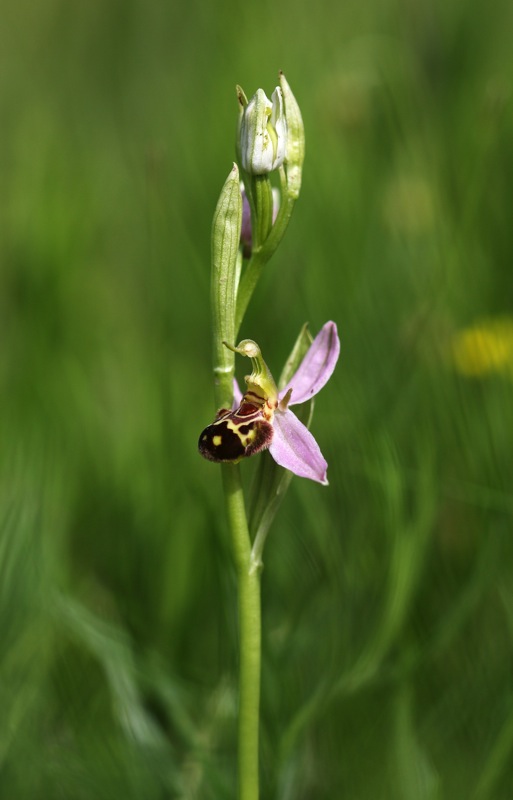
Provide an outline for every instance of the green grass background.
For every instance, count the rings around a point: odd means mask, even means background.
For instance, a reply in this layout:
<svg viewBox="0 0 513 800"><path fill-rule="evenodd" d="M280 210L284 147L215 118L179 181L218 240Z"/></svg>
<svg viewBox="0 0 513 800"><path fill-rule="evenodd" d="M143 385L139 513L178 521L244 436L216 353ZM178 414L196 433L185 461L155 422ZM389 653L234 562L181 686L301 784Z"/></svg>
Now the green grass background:
<svg viewBox="0 0 513 800"><path fill-rule="evenodd" d="M328 318L338 323L343 351L334 377L318 399L312 428L329 462L329 489L295 479L267 543L263 581L262 800L509 800L513 783L513 408L511 379L497 374L470 380L451 370L446 357L452 333L484 316L513 314L512 283L513 132L512 5L506 0L377 0L187 3L182 0L2 0L0 11L0 349L0 797L4 800L228 800L235 797L237 635L234 579L217 467L197 456L197 436L213 415L209 319L209 237L214 204L234 158L237 81L249 95L261 85L270 94L283 68L302 108L308 138L303 190L285 239L258 288L241 335L257 339L276 374L305 319L315 333Z"/></svg>

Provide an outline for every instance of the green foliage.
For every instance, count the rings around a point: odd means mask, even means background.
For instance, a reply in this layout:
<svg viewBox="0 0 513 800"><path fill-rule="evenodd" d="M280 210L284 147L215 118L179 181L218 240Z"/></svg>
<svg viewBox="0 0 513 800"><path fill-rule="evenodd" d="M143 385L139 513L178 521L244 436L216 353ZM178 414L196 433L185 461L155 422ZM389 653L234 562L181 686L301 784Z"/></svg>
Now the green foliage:
<svg viewBox="0 0 513 800"><path fill-rule="evenodd" d="M196 455L196 439L213 412L209 323L210 225L217 197L232 163L237 110L234 85L271 87L283 68L301 106L307 134L302 194L280 252L264 275L240 335L258 340L275 375L305 319L315 332L328 318L338 322L343 353L333 379L318 400L312 428L330 464L328 490L295 478L267 543L263 578L262 799L508 800L512 788L513 547L512 542L513 410L511 372L470 378L458 374L449 361L453 333L483 317L511 314L513 148L510 5L500 0L487 3L293 3L246 5L93 0L2 3L0 94L2 129L0 156L0 384L0 797L11 800L232 799L235 785L236 631L234 580L220 498L220 470ZM256 465L242 464L249 483Z"/></svg>

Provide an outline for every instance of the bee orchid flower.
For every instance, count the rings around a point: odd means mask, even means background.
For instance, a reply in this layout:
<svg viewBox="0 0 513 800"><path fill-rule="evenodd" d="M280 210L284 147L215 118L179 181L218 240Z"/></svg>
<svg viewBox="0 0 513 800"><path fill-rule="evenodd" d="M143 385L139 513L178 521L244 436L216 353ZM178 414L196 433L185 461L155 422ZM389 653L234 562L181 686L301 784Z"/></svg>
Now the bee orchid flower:
<svg viewBox="0 0 513 800"><path fill-rule="evenodd" d="M246 377L247 389L243 396L235 382L234 393L234 406L232 410L222 409L218 414L215 421L202 432L199 442L200 453L206 458L213 461L235 462L268 448L271 455L278 464L297 475L327 485L327 464L313 435L291 410L289 406L298 405L312 399L323 387L332 375L339 356L340 344L335 322L327 322L312 343L296 372L283 390L279 391L256 343L251 340L245 340L236 347L226 346L238 353L251 358L253 369L251 375Z"/></svg>

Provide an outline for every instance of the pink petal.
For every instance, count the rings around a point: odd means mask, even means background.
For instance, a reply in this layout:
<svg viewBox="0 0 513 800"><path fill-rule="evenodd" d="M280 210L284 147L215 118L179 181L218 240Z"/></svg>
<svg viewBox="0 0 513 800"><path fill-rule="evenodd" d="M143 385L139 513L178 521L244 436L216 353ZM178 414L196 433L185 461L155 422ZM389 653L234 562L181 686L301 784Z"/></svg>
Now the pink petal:
<svg viewBox="0 0 513 800"><path fill-rule="evenodd" d="M233 391L234 393L232 410L236 410L240 404L242 400L243 395L239 388L238 384L236 379L234 377L233 386Z"/></svg>
<svg viewBox="0 0 513 800"><path fill-rule="evenodd" d="M340 344L336 324L330 321L325 324L314 340L295 374L280 395L280 398L284 396L289 388L293 389L291 398L290 405L298 404L307 401L320 391L332 375L339 356Z"/></svg>
<svg viewBox="0 0 513 800"><path fill-rule="evenodd" d="M314 437L293 412L288 409L284 412L276 411L273 424L274 434L269 450L275 461L281 466L301 477L305 477L325 485L329 484L326 476L327 464Z"/></svg>

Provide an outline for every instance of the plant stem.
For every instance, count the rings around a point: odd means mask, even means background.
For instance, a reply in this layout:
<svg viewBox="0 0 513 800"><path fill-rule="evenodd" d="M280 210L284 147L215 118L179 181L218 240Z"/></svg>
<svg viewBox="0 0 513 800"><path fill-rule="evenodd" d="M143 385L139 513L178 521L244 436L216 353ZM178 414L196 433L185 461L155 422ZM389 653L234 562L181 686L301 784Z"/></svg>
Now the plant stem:
<svg viewBox="0 0 513 800"><path fill-rule="evenodd" d="M240 471L238 465L222 464L224 492L237 576L238 590L240 671L239 676L239 718L238 741L239 785L239 800L258 800L259 792L259 771L258 766L261 636L260 566L253 561L251 551L251 543L246 515Z"/></svg>
<svg viewBox="0 0 513 800"><path fill-rule="evenodd" d="M235 321L235 331L238 332L254 290L257 284L263 268L269 260L278 246L289 224L296 199L288 194L285 171L282 166L280 170L280 180L282 200L278 215L268 234L263 242L257 241L254 246L252 255L242 276L237 295L237 305ZM272 194L270 210L272 215Z"/></svg>

